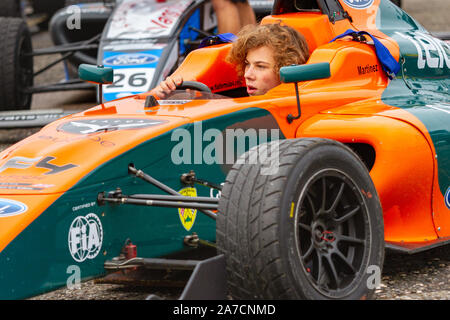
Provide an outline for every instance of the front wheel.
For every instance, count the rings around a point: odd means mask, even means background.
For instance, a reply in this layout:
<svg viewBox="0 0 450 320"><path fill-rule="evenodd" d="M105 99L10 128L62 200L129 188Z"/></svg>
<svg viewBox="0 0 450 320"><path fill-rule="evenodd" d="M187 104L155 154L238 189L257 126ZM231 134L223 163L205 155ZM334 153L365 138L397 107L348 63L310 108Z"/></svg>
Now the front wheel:
<svg viewBox="0 0 450 320"><path fill-rule="evenodd" d="M274 141L267 145L255 147L248 152L245 159L264 159L248 164L241 158L229 172L220 199L217 223L217 244L219 252L225 254L230 293L237 299L364 299L372 296L381 274L384 257L384 229L380 201L367 169L357 155L344 145L335 141L317 138ZM260 153L268 155L270 149L271 157L260 157Z"/></svg>

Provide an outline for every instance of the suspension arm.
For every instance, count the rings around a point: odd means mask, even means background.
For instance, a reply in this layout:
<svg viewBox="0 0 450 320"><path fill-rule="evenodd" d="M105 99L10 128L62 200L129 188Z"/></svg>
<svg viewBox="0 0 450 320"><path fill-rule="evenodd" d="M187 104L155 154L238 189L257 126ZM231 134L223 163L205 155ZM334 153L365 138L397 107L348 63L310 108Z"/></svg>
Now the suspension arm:
<svg viewBox="0 0 450 320"><path fill-rule="evenodd" d="M150 198L158 198L158 195L147 195L143 198L139 198L135 196L129 196L117 195L114 193L110 194L106 197L104 193L100 193L98 196L98 203L102 204L106 202L120 204L128 204L148 206L176 208L204 209L217 210L218 206L218 203L202 202L201 200L194 197L186 197L180 196L173 199L163 200L154 200ZM192 202L195 200L196 202ZM190 198L192 199L185 199Z"/></svg>
<svg viewBox="0 0 450 320"><path fill-rule="evenodd" d="M154 194L123 196L119 188L114 192L110 192L106 197L104 192L99 193L97 201L100 206L107 202L121 204L127 203L129 204L164 207L181 208L188 208L197 209L212 219L216 220L217 214L211 210L218 210L218 198L200 197L187 197L182 195L173 189L140 170L136 169L133 165L129 165L128 170L129 173L155 186L161 190L169 194L169 196L159 195Z"/></svg>

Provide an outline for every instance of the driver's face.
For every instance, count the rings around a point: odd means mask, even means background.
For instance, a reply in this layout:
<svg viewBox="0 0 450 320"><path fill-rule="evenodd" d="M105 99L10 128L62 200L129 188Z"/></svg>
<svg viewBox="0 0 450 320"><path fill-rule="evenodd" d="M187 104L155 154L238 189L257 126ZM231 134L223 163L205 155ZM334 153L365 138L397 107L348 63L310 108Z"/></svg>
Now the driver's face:
<svg viewBox="0 0 450 320"><path fill-rule="evenodd" d="M246 81L247 91L250 96L266 94L264 93L281 83L278 74L275 70L275 62L272 49L266 46L262 46L248 51L245 63L245 68L244 77Z"/></svg>

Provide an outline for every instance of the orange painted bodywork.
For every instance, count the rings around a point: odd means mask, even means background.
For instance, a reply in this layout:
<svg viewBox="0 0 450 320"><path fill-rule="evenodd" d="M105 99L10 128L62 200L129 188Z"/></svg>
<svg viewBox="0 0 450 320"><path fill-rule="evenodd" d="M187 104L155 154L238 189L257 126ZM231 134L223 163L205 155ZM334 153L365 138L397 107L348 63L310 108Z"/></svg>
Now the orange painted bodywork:
<svg viewBox="0 0 450 320"><path fill-rule="evenodd" d="M428 243L434 240L450 237L450 216L437 182L437 166L434 147L431 138L422 122L413 115L399 108L387 105L382 102L381 97L389 82L376 57L373 46L344 40L327 43L333 38L350 28L369 31L378 38L390 51L394 58L399 59L399 48L396 42L371 26L364 11L348 8L354 18L352 23L345 19L330 25L326 16L314 13L302 13L302 19L298 19L298 14L285 14L281 16L266 16L261 23L275 23L279 21L295 28L304 34L310 46L311 56L307 63L330 62L332 78L300 84L300 99L303 106L301 118L288 125L286 118L288 114L297 115L294 84L283 84L271 90L264 97L241 98L226 107L229 112L247 102L252 106L268 109L277 121L286 138L303 137L319 137L335 139L347 144L360 143L371 145L376 151L376 161L370 173L380 197L384 213L386 241L393 243ZM208 73L208 68L213 65L215 70L227 70L219 81L231 83L239 83L245 81L236 77L225 61L214 61L214 57L225 57L231 45L220 45L213 48L200 49L190 55L176 72L185 79L201 81L213 89L217 84L217 77L212 77L215 73ZM358 77L357 66L378 65L378 72ZM369 10L375 10L380 0L376 0L374 6ZM208 55L208 50L213 51L213 55ZM311 30L321 30L321 32L311 32Z"/></svg>
<svg viewBox="0 0 450 320"><path fill-rule="evenodd" d="M121 131L113 131L106 134L94 134L79 136L57 130L60 124L68 120L87 119L89 111L77 115L69 116L55 122L33 135L12 146L1 153L0 166L5 165L6 161L14 157L24 157L30 159L41 159L45 156L55 157L50 163L59 166L69 164L75 164L75 168L53 175L46 175L50 169L42 168L37 168L32 165L25 169L8 168L0 173L0 184L17 183L28 183L45 187L41 190L7 189L0 189L0 197L4 197L24 203L28 208L27 212L23 214L0 218L0 229L2 233L0 239L0 251L43 212L51 204L80 180L106 161L110 160L141 143L189 121L180 117L158 117L159 119L167 122L155 128L137 130ZM137 118L136 113L142 110L143 101L132 99L136 104L123 101L114 102L118 111L112 115L103 116L104 118L121 116ZM140 112L142 119L148 118ZM31 163L29 160L21 163Z"/></svg>

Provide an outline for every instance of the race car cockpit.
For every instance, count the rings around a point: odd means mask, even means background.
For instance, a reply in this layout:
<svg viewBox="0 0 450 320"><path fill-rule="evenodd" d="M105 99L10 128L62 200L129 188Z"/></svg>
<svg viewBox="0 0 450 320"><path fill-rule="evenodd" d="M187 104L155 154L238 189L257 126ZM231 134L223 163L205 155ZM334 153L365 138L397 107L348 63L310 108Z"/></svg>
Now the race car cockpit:
<svg viewBox="0 0 450 320"><path fill-rule="evenodd" d="M352 26L346 18L348 15L344 10L338 0L298 0L294 1L280 0L275 0L271 15L266 16L262 19L261 24L283 23L299 31L306 39L310 53L311 54L316 48L329 42L337 35L342 33ZM226 61L227 55L231 47L230 44L217 44L196 50L186 57L186 58L173 75L182 74L183 78L197 81L206 84L215 93L230 97L241 97L246 96L245 83L244 79L236 74L235 67Z"/></svg>
<svg viewBox="0 0 450 320"><path fill-rule="evenodd" d="M292 1L288 0L275 0L272 11L272 15L277 15L286 13L303 12L320 12L327 15L331 22L338 21L344 19L349 18L348 13L344 10L342 6L338 0L296 0Z"/></svg>

